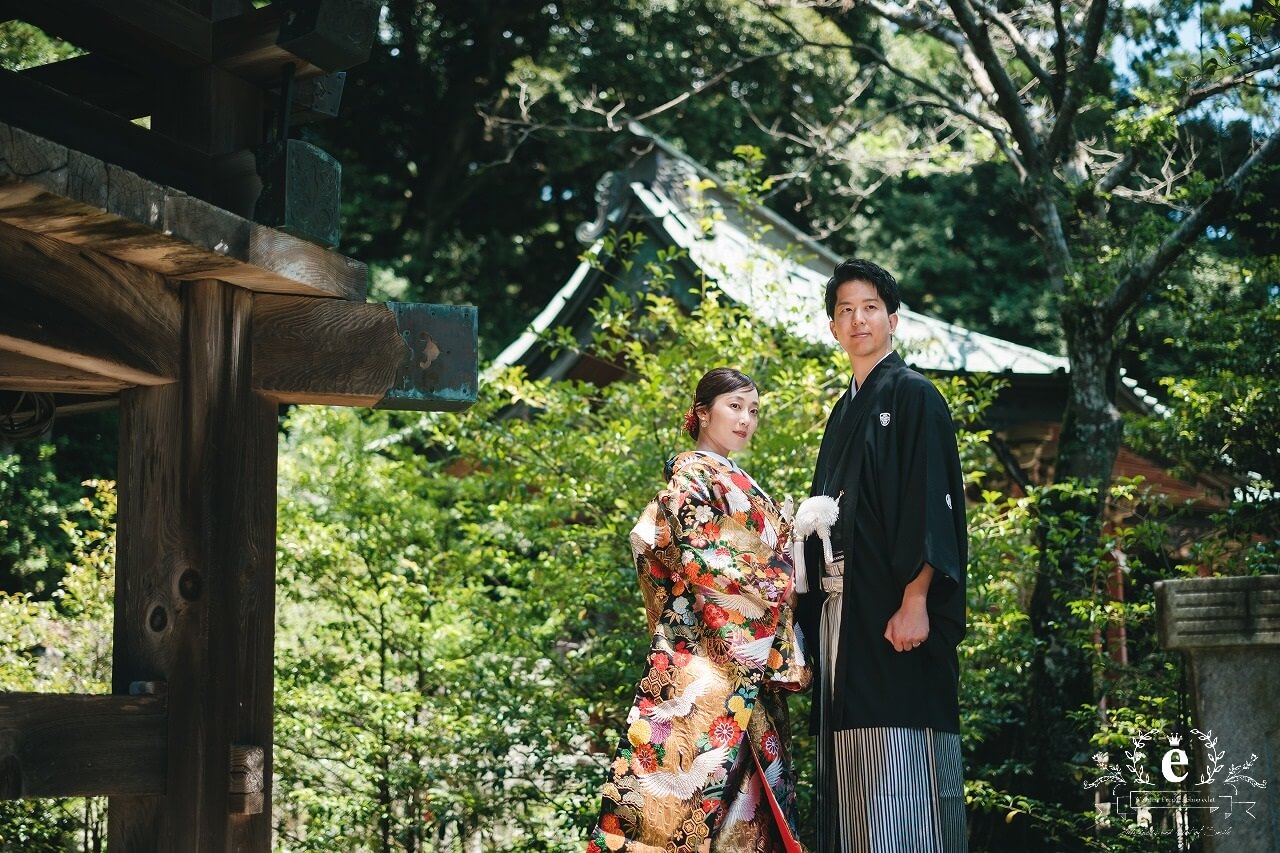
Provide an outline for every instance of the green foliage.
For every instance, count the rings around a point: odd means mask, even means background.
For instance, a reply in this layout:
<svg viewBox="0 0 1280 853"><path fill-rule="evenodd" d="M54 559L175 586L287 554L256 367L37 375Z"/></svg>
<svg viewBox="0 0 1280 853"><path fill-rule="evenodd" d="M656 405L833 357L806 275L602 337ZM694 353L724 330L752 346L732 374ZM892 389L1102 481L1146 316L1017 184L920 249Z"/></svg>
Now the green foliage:
<svg viewBox="0 0 1280 853"><path fill-rule="evenodd" d="M66 59L82 54L81 50L70 44L48 36L37 27L19 20L0 21L0 69L17 71Z"/></svg>
<svg viewBox="0 0 1280 853"><path fill-rule="evenodd" d="M114 523L116 506L113 482L93 481L84 484L93 490L93 498L83 498L79 507L85 519L79 523L68 514L61 514L61 526L72 546L63 576L50 596L39 600L28 593L0 594L0 690L51 693L108 693L111 673L112 604L115 563ZM106 802L102 799L0 801L0 849L19 849L36 853L53 853L73 849L100 849L106 838Z"/></svg>
<svg viewBox="0 0 1280 853"><path fill-rule="evenodd" d="M1202 307L1199 335L1165 343L1178 347L1194 371L1189 375L1163 377L1160 381L1168 396L1168 413L1136 421L1135 438L1139 446L1177 463L1176 471L1184 476L1199 471L1228 471L1238 476L1254 475L1262 479L1255 486L1264 489L1280 486L1280 449L1275 442L1275 426L1280 420L1280 387L1274 379L1280 372L1280 356L1272 343L1280 336L1280 301L1270 299L1254 309L1240 304Z"/></svg>
<svg viewBox="0 0 1280 853"><path fill-rule="evenodd" d="M1061 600L1062 621L1048 632L1052 643L1082 649L1087 654L1099 704L1080 708L1055 734L1072 739L1077 753L1121 743L1136 721L1163 727L1185 723L1178 708L1176 657L1158 648L1152 581L1171 574L1163 553L1167 543L1164 501L1137 482L1120 482L1111 488L1107 501L1109 516L1128 519L1109 526L1106 539L1083 551L1075 543L1092 522L1083 512L1060 511L1063 505L1079 499L1077 487L1061 484L1032 490L1025 496L1013 497L985 488L970 506L969 628L961 652L961 706L967 770L966 793L974 849L1000 849L1009 844L1005 832L1057 849L1080 846L1109 850L1142 849L1124 835L1124 826L1097 827L1094 811L1077 813L1027 795L1033 771L1019 745L1039 734L1028 729L1026 689L1038 640L1027 617L1039 565L1057 565L1063 549L1071 548L1075 558L1067 569L1075 577L1060 588L1088 590L1088 597ZM1073 768L1076 784L1083 785L1091 768L1083 764Z"/></svg>
<svg viewBox="0 0 1280 853"><path fill-rule="evenodd" d="M89 494L81 481L110 476L114 469L114 412L111 417L84 415L58 423L53 434L34 440L0 444L0 592L30 592L45 598L56 588L65 566L73 557L73 543L66 532L66 520L73 519L88 530L96 523L85 513L83 499Z"/></svg>
<svg viewBox="0 0 1280 853"><path fill-rule="evenodd" d="M290 416L281 467L280 638L278 645L277 825L285 849L399 849L424 839L469 839L491 850L561 849L586 830L598 805L597 791L647 643L642 605L635 590L627 535L637 513L661 485L663 462L684 445L678 430L688 391L707 368L733 362L761 383L764 427L744 464L768 473L771 489L800 494L812 472L807 444L816 442L831 394L846 378L830 357L806 358L790 335L761 326L707 288L690 314L669 294L661 263L639 305L616 291L596 310L600 333L590 345L590 356L626 366L627 380L603 388L572 382L536 382L516 370L489 377L479 404L460 416L436 416L396 429L394 417L300 408Z"/></svg>
<svg viewBox="0 0 1280 853"><path fill-rule="evenodd" d="M1216 485L1219 507L1210 511L1193 503L1172 508L1168 523L1182 529L1181 571L1195 574L1206 570L1226 574L1273 574L1280 571L1280 507L1274 497L1280 478L1280 449L1276 442L1276 423L1280 421L1280 359L1273 343L1280 334L1280 303L1275 300L1276 258L1258 259L1238 273L1225 265L1203 265L1198 286L1169 288L1164 297L1195 319L1184 323L1153 322L1150 333L1166 330L1162 350L1147 356L1172 373L1159 377L1164 409L1145 417L1133 417L1126 427L1130 447L1166 463L1175 476Z"/></svg>
<svg viewBox="0 0 1280 853"><path fill-rule="evenodd" d="M52 462L54 447L48 444L34 445L27 443L9 453L0 454L0 506L3 510L0 522L0 590L45 589L52 575L68 557L69 547L60 527L63 511L64 489L60 488Z"/></svg>

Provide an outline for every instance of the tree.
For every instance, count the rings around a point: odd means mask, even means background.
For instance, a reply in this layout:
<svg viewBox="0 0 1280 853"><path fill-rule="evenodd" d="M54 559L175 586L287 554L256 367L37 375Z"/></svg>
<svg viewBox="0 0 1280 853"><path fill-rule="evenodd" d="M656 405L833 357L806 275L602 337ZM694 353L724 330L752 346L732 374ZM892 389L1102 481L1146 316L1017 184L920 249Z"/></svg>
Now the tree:
<svg viewBox="0 0 1280 853"><path fill-rule="evenodd" d="M793 109L836 110L858 84L853 63L810 46L748 0L695 0L687 3L601 2L552 3L506 0L476 4L394 0L368 63L350 72L340 118L309 131L344 164L344 251L406 279L413 298L506 306L509 310L480 313L483 352L494 355L513 339L571 274L578 249L573 230L596 215L592 189L603 173L627 165L636 155L623 117L647 118L695 157L710 163L728 160L735 143L763 145L775 171L791 169L781 143L764 129L785 119ZM802 184L786 184L787 202L804 198L808 191ZM809 13L799 15L805 27L834 28Z"/></svg>
<svg viewBox="0 0 1280 853"><path fill-rule="evenodd" d="M905 4L868 0L851 10L848 2L819 4L847 35L847 50L896 78L925 115L962 121L989 137L1001 166L1017 177L1022 205L1044 260L1042 287L1056 298L1072 370L1054 477L1068 485L1043 507L1042 523L1077 513L1090 520L1065 547L1043 550L1030 609L1037 643L1031 678L1030 760L1034 794L1045 801L1085 804L1070 767L1084 735L1077 712L1095 703L1093 673L1086 653L1060 636L1072 620L1068 602L1087 596L1086 554L1096 545L1108 483L1124 431L1115 400L1121 345L1133 313L1206 233L1239 206L1250 177L1280 154L1280 121L1274 70L1280 62L1267 21L1211 5L1168 7L1153 23L1105 0L1076 5L1052 1L1006 6L973 0ZM1185 127L1207 111L1229 107L1256 117L1253 144L1215 181L1203 176ZM1211 25L1209 54L1187 55L1174 34L1194 9ZM1135 54L1127 69L1112 65L1121 38ZM928 56L927 75L909 59Z"/></svg>
<svg viewBox="0 0 1280 853"><path fill-rule="evenodd" d="M648 285L636 299L616 292L595 308L599 331L586 350L625 369L625 379L602 388L575 382L534 381L517 369L491 375L476 406L461 415L408 416L400 413L297 407L285 419L280 472L274 819L280 850L427 851L472 846L487 850L561 850L580 842L594 818L605 763L612 757L648 639L627 541L636 514L661 485L663 462L688 441L678 433L688 391L704 369L726 362L740 365L762 385L762 425L742 463L776 495L805 493L826 409L848 374L835 348L813 346L748 315L708 284L681 300L670 294L670 253L647 266ZM1073 844L1080 832L1073 818L1029 802L1021 792L1001 733L1023 713L1023 678L1036 646L1025 606L1040 548L1030 524L1042 495L1010 500L999 494L982 414L999 387L982 377L939 381L960 426L959 443L971 501L970 632L961 648L967 792L978 838L998 848L1006 816L1034 820L1048 838ZM112 531L106 519L69 529L80 550L57 605L23 596L0 599L0 688L101 690L109 658ZM1131 671L1116 689L1144 720L1157 719L1173 679L1137 681ZM22 821L9 814L0 832L34 831L58 838L92 825L87 818L44 809ZM1145 601L1122 613L1096 592L1076 604L1087 625L1151 612ZM31 654L41 644L67 652L56 683L39 680L50 656ZM797 724L801 766L812 762L812 745ZM796 722L806 719L807 697L792 701ZM1090 566L1106 565L1106 549L1094 549ZM1078 520L1063 519L1063 537Z"/></svg>
<svg viewBox="0 0 1280 853"><path fill-rule="evenodd" d="M115 483L108 481L85 482L93 496L81 498L77 514L62 513L61 526L70 544L69 558L51 594L39 599L26 592L0 594L0 690L54 693L109 693L115 564ZM61 800L27 800L0 802L0 848L46 853L70 850L101 851L106 843L106 802L104 798L74 798Z"/></svg>

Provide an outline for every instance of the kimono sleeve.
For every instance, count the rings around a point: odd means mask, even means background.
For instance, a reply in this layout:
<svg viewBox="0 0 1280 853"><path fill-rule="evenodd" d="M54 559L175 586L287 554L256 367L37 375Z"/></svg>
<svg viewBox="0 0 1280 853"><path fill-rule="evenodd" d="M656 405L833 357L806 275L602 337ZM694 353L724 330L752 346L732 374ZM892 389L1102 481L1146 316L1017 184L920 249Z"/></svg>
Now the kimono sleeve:
<svg viewBox="0 0 1280 853"><path fill-rule="evenodd" d="M892 509L891 568L895 582L901 588L911 582L926 562L933 567L935 574L931 594L950 594L958 586L963 589L967 549L963 484L953 422L942 396L927 378L916 376L913 381L904 384L895 415L899 420L901 430L896 445L897 506Z"/></svg>
<svg viewBox="0 0 1280 853"><path fill-rule="evenodd" d="M718 477L703 466L688 466L673 473L670 486L660 500L671 531L672 545L679 550L677 576L685 585L706 596L714 606L757 619L772 610L775 620L778 607L791 588L791 567L785 557L762 539L760 533L747 527L747 519L752 510L748 496L727 478ZM716 621L718 616L713 608L710 621Z"/></svg>

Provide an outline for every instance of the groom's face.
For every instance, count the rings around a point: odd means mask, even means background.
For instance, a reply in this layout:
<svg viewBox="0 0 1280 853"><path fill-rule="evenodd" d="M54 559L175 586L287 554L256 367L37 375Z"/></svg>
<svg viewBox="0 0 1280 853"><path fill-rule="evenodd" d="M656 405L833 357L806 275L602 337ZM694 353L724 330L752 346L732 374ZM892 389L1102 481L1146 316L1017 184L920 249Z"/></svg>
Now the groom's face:
<svg viewBox="0 0 1280 853"><path fill-rule="evenodd" d="M874 285L867 281L853 280L840 284L837 290L833 317L829 324L832 335L851 359L879 357L889 350L891 334L896 327L898 317L896 313L890 314Z"/></svg>

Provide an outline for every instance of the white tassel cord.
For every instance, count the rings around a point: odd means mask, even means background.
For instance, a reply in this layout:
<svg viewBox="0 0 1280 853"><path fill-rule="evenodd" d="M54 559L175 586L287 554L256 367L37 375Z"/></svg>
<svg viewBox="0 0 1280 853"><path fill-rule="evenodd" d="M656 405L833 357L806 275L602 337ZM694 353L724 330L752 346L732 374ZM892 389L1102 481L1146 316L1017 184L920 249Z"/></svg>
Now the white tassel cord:
<svg viewBox="0 0 1280 853"><path fill-rule="evenodd" d="M834 560L831 539L831 530L839 516L839 505L835 499L823 494L805 499L797 508L793 530L793 543L792 554L796 589L798 593L808 592L809 587L804 556L804 541L809 535L816 533L822 543L825 560L829 562Z"/></svg>

